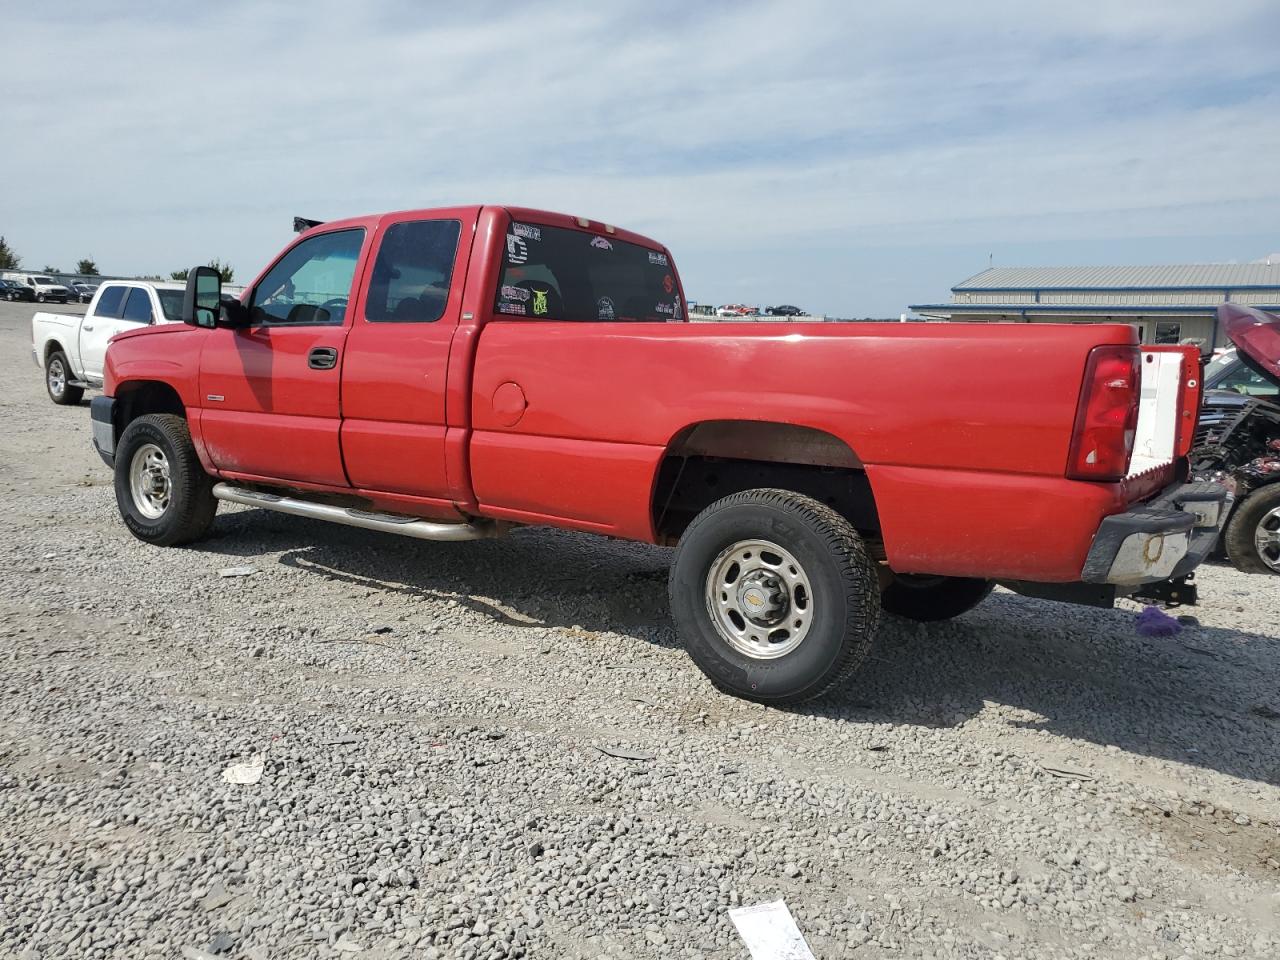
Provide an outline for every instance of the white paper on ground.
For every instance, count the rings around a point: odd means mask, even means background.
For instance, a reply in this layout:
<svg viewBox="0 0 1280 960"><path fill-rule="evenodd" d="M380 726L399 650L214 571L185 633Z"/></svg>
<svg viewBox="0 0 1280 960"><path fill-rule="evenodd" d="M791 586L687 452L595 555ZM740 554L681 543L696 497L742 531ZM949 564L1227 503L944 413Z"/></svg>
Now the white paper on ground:
<svg viewBox="0 0 1280 960"><path fill-rule="evenodd" d="M248 762L231 765L222 772L222 779L228 783L242 785L251 785L260 782L264 769L264 761L262 757L254 755Z"/></svg>
<svg viewBox="0 0 1280 960"><path fill-rule="evenodd" d="M729 915L749 950L752 960L816 960L784 901L778 900L756 905L731 909Z"/></svg>

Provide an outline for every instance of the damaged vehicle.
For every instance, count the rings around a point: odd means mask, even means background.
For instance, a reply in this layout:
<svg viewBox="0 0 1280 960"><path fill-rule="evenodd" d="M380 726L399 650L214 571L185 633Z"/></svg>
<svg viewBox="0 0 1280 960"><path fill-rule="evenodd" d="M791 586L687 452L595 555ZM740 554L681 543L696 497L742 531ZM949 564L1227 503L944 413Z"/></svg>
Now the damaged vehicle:
<svg viewBox="0 0 1280 960"><path fill-rule="evenodd" d="M1205 371L1205 397L1193 448L1188 455L1195 479L1216 481L1231 490L1235 500L1220 543L1231 563L1244 573L1280 574L1280 316L1242 305L1225 304L1218 309L1219 322L1237 349L1214 360Z"/></svg>

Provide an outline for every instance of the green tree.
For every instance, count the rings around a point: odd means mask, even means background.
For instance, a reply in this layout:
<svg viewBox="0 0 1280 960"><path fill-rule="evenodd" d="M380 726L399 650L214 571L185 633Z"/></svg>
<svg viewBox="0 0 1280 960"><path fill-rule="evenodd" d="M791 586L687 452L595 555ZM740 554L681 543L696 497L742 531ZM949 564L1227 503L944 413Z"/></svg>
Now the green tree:
<svg viewBox="0 0 1280 960"><path fill-rule="evenodd" d="M219 258L214 258L207 264L218 272L223 283L232 283L234 279L234 269L228 264L222 263Z"/></svg>
<svg viewBox="0 0 1280 960"><path fill-rule="evenodd" d="M20 267L21 259L7 243L4 237L0 235L0 269L16 269Z"/></svg>
<svg viewBox="0 0 1280 960"><path fill-rule="evenodd" d="M55 266L45 265L42 270L43 273L50 274L55 274L62 273L61 269Z"/></svg>
<svg viewBox="0 0 1280 960"><path fill-rule="evenodd" d="M77 273L82 275L91 276L99 276L99 271L94 260L90 258L82 259L77 262Z"/></svg>
<svg viewBox="0 0 1280 960"><path fill-rule="evenodd" d="M171 272L169 276L171 280L182 282L186 281L189 273L189 269L179 269Z"/></svg>

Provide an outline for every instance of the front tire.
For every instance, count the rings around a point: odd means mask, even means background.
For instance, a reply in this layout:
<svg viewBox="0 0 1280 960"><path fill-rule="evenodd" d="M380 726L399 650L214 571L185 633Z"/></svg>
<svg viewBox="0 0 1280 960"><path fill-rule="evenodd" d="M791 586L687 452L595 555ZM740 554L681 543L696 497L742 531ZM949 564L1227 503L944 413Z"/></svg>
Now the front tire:
<svg viewBox="0 0 1280 960"><path fill-rule="evenodd" d="M710 505L693 520L677 547L669 584L672 614L690 657L719 690L742 698L773 704L797 703L820 696L852 675L868 654L878 626L880 602L876 568L855 528L842 516L813 498L782 489L755 489L728 496Z"/></svg>
<svg viewBox="0 0 1280 960"><path fill-rule="evenodd" d="M1243 572L1261 574L1280 574L1280 483L1275 483L1252 494L1237 508L1228 524L1223 540L1228 557L1233 565Z"/></svg>
<svg viewBox="0 0 1280 960"><path fill-rule="evenodd" d="M118 508L125 525L139 540L159 546L171 546L189 543L202 537L212 523L218 504L212 493L213 480L204 470L195 451L186 421L181 417L169 414L145 415L131 422L124 432L115 454L114 483Z"/></svg>
<svg viewBox="0 0 1280 960"><path fill-rule="evenodd" d="M49 355L45 365L46 388L51 401L58 405L78 405L83 397L84 389L70 384L70 367L64 352L57 350Z"/></svg>
<svg viewBox="0 0 1280 960"><path fill-rule="evenodd" d="M937 622L951 619L971 610L985 600L994 589L994 583L988 580L956 577L899 575L895 574L893 581L881 591L882 608L889 613L918 622Z"/></svg>

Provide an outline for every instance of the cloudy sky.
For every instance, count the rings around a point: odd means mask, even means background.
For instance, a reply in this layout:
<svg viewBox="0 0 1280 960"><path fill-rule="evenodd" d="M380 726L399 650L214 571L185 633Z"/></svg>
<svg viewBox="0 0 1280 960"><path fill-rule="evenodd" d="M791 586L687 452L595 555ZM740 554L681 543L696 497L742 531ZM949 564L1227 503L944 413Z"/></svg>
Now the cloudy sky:
<svg viewBox="0 0 1280 960"><path fill-rule="evenodd" d="M574 3L302 2L118 3L6 4L0 74L0 231L30 266L71 266L86 255L108 273L162 273L219 256L247 281L288 238L292 215L324 218L470 201L542 206L617 223L663 240L674 250L691 299L795 304L841 316L895 316L909 304L944 300L950 286L994 262L998 265L1248 261L1280 250L1280 9L1275 0L901 3Z"/></svg>

